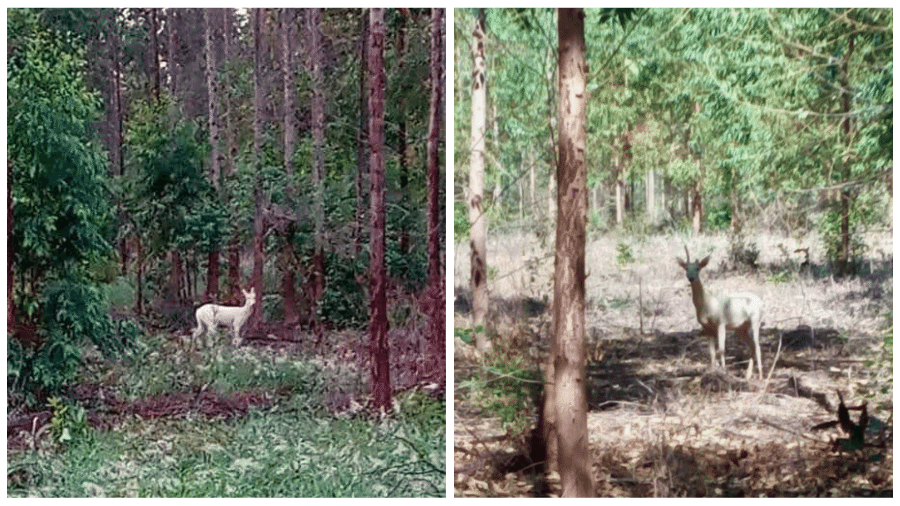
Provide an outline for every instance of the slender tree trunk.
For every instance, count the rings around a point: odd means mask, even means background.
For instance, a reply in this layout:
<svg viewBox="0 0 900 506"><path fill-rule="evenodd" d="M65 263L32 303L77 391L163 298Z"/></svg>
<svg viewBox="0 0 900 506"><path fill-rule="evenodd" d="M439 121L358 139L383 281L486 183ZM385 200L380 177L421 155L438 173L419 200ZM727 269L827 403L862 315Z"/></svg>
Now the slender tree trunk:
<svg viewBox="0 0 900 506"><path fill-rule="evenodd" d="M471 149L469 170L468 215L470 226L470 255L471 261L470 285L473 301L473 318L475 327L484 327L488 307L486 240L487 218L484 212L484 168L486 121L486 75L485 52L485 14L483 9L478 9L473 37L473 53L474 65L472 85L472 98ZM487 353L491 347L484 330L475 333L476 347L480 353Z"/></svg>
<svg viewBox="0 0 900 506"><path fill-rule="evenodd" d="M209 176L213 186L217 191L220 187L221 171L221 154L219 130L218 89L216 76L217 68L214 39L215 35L213 16L215 12L211 9L203 9L206 42L205 47L205 65L208 108L208 121L210 150L210 165ZM207 284L204 296L204 301L213 301L218 299L219 273L219 253L217 249L208 251Z"/></svg>
<svg viewBox="0 0 900 506"><path fill-rule="evenodd" d="M369 315L370 351L372 356L371 377L372 405L375 410L392 411L392 389L390 380L387 313L386 306L386 274L384 260L385 246L384 165L384 98L385 82L383 53L385 34L384 11L378 8L371 8L370 14L369 55L368 63L369 85L369 127L371 150L370 158L371 180L370 203L370 250Z"/></svg>
<svg viewBox="0 0 900 506"><path fill-rule="evenodd" d="M369 14L364 8L361 14L361 26L359 44L360 63L359 86L359 116L357 162L358 168L356 180L356 202L357 206L356 219L356 229L354 235L354 253L358 253L364 226L364 219L367 213L366 202L366 186L368 170L368 110L366 88L366 73L363 69L367 63L368 41L368 22Z"/></svg>
<svg viewBox="0 0 900 506"><path fill-rule="evenodd" d="M261 318L260 308L264 299L262 281L264 258L263 246L265 226L263 212L264 203L261 184L264 100L263 79L263 35L265 9L259 8L252 11L252 20L254 45L253 62L254 97L253 101L254 117L254 133L253 162L255 173L253 194L255 207L253 259L253 270L251 284L257 295L258 303L253 305L250 321L250 329L258 329Z"/></svg>
<svg viewBox="0 0 900 506"><path fill-rule="evenodd" d="M554 283L553 327L554 341L554 376L559 469L563 497L587 497L593 495L590 471L585 380L584 337L586 212L587 208L586 163L586 72L583 9L562 9L558 11L559 63L559 162L557 173L559 188L557 195L558 210Z"/></svg>
<svg viewBox="0 0 900 506"><path fill-rule="evenodd" d="M844 116L842 126L847 146L847 155L842 160L844 182L850 181L851 175L849 156L852 147L851 124L851 91L849 83L849 61L855 49L854 42L854 35L851 31L849 35L849 45L847 53L844 58L842 64L841 85L842 105ZM850 226L851 186L846 186L841 189L840 197L841 213L841 243L839 257L837 264L837 276L844 276L850 273Z"/></svg>
<svg viewBox="0 0 900 506"><path fill-rule="evenodd" d="M285 171L288 178L287 191L287 201L293 204L295 196L295 190L293 182L294 173L293 158L296 133L294 103L294 76L295 62L292 42L294 37L292 31L294 23L293 10L287 9L280 9L280 26L282 50L282 78L284 102L283 108L284 128L284 155ZM282 290L284 302L284 323L289 326L295 325L299 320L297 309L296 283L294 273L294 250L293 246L294 234L294 223L289 223L286 229L282 251Z"/></svg>
<svg viewBox="0 0 900 506"><path fill-rule="evenodd" d="M138 315L143 315L144 311L143 304L143 282L144 260L143 244L140 234L136 232L135 238L137 253L136 280L136 296L134 312Z"/></svg>
<svg viewBox="0 0 900 506"><path fill-rule="evenodd" d="M232 119L232 113L233 109L228 91L230 87L230 80L227 71L223 77L225 91L222 95L223 113L225 124L225 136L226 150L224 167L226 177L234 176L234 160L237 155L237 142ZM228 285L226 299L232 304L237 304L240 291L240 247L237 229L233 230L228 243L227 256L228 269L227 280ZM228 8L223 10L223 47L224 61L228 64L232 59L234 14L232 9ZM234 195L229 195L228 199L233 199Z"/></svg>
<svg viewBox="0 0 900 506"><path fill-rule="evenodd" d="M703 203L702 198L704 181L704 177L702 161L702 155L698 152L696 156L698 175L692 190L691 196L690 207L693 233L698 234L702 232ZM690 153L689 141L692 134L692 128L689 128L685 145L687 152ZM693 106L694 115L698 114L701 110L701 103L695 102Z"/></svg>
<svg viewBox="0 0 900 506"><path fill-rule="evenodd" d="M698 234L702 232L702 227L703 205L702 199L703 183L702 164L699 155L697 161L699 175L692 189L691 200L691 210L692 226L694 234Z"/></svg>
<svg viewBox="0 0 900 506"><path fill-rule="evenodd" d="M177 10L172 8L166 8L166 30L168 39L167 44L167 63L168 85L170 94L174 99L176 91L176 62L175 58L176 36L176 24L175 20L177 15Z"/></svg>
<svg viewBox="0 0 900 506"><path fill-rule="evenodd" d="M312 313L317 342L321 342L322 330L318 316L320 306L325 286L324 263L325 230L324 201L325 197L324 150L324 100L323 63L320 28L321 20L321 9L310 9L307 13L309 36L309 53L313 84L313 95L311 105L311 114L314 145L313 154L314 219L315 235L315 249L313 257L313 304Z"/></svg>
<svg viewBox="0 0 900 506"><path fill-rule="evenodd" d="M427 143L428 195L428 258L429 284L433 298L431 304L429 340L432 350L438 354L438 364L444 364L444 331L445 319L444 288L440 236L440 164L439 150L442 121L442 99L445 80L443 62L444 39L442 31L444 24L444 9L432 8L431 17L431 94L429 108L428 139ZM446 375L441 375L442 381Z"/></svg>
<svg viewBox="0 0 900 506"><path fill-rule="evenodd" d="M150 13L152 33L153 55L154 60L153 79L153 94L156 100L159 101L161 94L161 75L160 54L158 36L158 8L151 8Z"/></svg>
<svg viewBox="0 0 900 506"><path fill-rule="evenodd" d="M400 191L402 195L408 195L409 175L409 164L408 155L405 101L409 91L404 87L400 93L398 127L398 136L399 172ZM397 76L403 76L406 63L406 15L400 15L397 20ZM405 223L401 221L398 248L401 254L406 254L409 250L409 231Z"/></svg>

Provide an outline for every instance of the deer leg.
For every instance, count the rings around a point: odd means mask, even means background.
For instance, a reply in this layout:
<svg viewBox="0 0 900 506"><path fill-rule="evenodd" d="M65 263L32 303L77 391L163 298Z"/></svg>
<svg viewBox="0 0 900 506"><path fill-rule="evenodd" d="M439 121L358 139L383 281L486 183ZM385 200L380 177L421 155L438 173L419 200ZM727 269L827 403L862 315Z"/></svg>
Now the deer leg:
<svg viewBox="0 0 900 506"><path fill-rule="evenodd" d="M711 335L704 335L707 339L709 348L711 366L714 370L717 365L716 355L715 338Z"/></svg>
<svg viewBox="0 0 900 506"><path fill-rule="evenodd" d="M760 323L759 319L755 319L757 320L752 322L752 328L753 336L752 336L754 348L754 352L756 363L757 361L759 375L761 380L764 378L761 360L761 355L759 334L760 330Z"/></svg>
<svg viewBox="0 0 900 506"><path fill-rule="evenodd" d="M726 327L723 321L718 326L718 334L717 339L719 358L720 356L720 363L723 370L727 369L726 368L725 359L725 349Z"/></svg>

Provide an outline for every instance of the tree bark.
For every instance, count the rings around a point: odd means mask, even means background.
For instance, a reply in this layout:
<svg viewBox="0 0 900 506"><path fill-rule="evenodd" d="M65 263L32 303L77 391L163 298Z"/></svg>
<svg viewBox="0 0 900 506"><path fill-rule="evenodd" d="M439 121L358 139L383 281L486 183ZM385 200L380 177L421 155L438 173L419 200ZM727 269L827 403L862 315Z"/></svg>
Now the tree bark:
<svg viewBox="0 0 900 506"><path fill-rule="evenodd" d="M356 199L357 209L353 248L354 253L358 253L364 228L364 219L367 213L366 204L366 186L368 171L368 110L366 88L366 71L359 71L359 122L357 138L358 145L357 156ZM369 14L364 8L361 14L359 48L361 66L366 65L368 58L368 22Z"/></svg>
<svg viewBox="0 0 900 506"><path fill-rule="evenodd" d="M253 38L254 42L253 65L254 97L253 101L254 117L254 130L253 163L255 171L254 187L253 191L255 208L254 226L253 269L251 284L257 295L258 303L253 305L250 320L250 328L257 330L261 319L261 308L264 300L262 281L264 258L263 243L264 237L263 197L261 184L262 157L264 97L262 69L263 56L263 34L265 9L259 8L252 11Z"/></svg>
<svg viewBox="0 0 900 506"><path fill-rule="evenodd" d="M325 231L324 201L325 197L324 134L324 103L323 62L320 27L321 21L321 9L314 8L309 10L307 14L309 39L309 58L312 76L313 94L311 104L311 115L314 145L312 175L314 191L314 207L315 247L313 258L313 285L312 318L317 342L321 342L322 332L318 314L325 287L324 261Z"/></svg>
<svg viewBox="0 0 900 506"><path fill-rule="evenodd" d="M849 154L852 150L851 121L851 92L849 82L849 61L855 49L854 42L854 35L851 31L849 35L849 47L842 63L841 83L842 107L844 115L842 127L847 145L847 151L848 155L843 157L842 161L844 182L849 182L851 177L851 171L849 159ZM841 216L841 243L837 267L837 276L844 276L850 273L850 228L851 186L843 186L840 194Z"/></svg>
<svg viewBox="0 0 900 506"><path fill-rule="evenodd" d="M284 157L285 171L288 178L287 189L287 201L292 205L295 198L295 190L293 182L294 173L293 158L296 133L294 103L294 71L295 65L292 28L294 24L292 10L282 8L280 12L280 26L282 49L282 81L283 87ZM294 273L294 250L293 246L294 234L294 223L289 223L286 228L282 250L282 289L284 305L284 325L292 326L299 322L299 315L297 309L296 283Z"/></svg>
<svg viewBox="0 0 900 506"><path fill-rule="evenodd" d="M217 81L216 77L217 67L215 55L213 13L212 9L204 9L205 43L205 67L207 91L209 140L211 149L209 177L213 186L217 191L220 187L221 157L219 130L219 115ZM219 280L219 250L210 250L208 254L207 271L207 284L203 299L207 302L217 300Z"/></svg>
<svg viewBox="0 0 900 506"><path fill-rule="evenodd" d="M587 497L593 494L590 469L587 423L584 346L585 322L585 258L587 197L586 174L586 74L583 9L562 9L558 10L559 64L559 148L556 243L553 320L554 350L554 377L559 470L563 497Z"/></svg>
<svg viewBox="0 0 900 506"><path fill-rule="evenodd" d="M478 9L473 34L473 54L472 107L471 146L469 168L468 209L468 217L470 225L470 285L473 301L473 321L475 326L483 328L475 332L476 349L482 354L489 352L490 344L483 329L488 308L486 241L487 218L484 212L484 168L486 121L486 75L485 52L485 16L484 9Z"/></svg>
<svg viewBox="0 0 900 506"><path fill-rule="evenodd" d="M440 238L440 162L439 151L442 122L442 100L445 81L443 62L444 37L442 31L444 24L444 9L432 8L431 17L431 94L429 106L429 114L427 152L428 223L427 230L428 235L429 283L432 298L429 319L430 324L429 339L433 352L438 354L438 364L444 364L445 308L445 298ZM445 380L445 374L440 376L441 381Z"/></svg>
<svg viewBox="0 0 900 506"><path fill-rule="evenodd" d="M224 159L225 176L230 177L234 175L234 160L237 155L237 142L232 119L232 107L228 92L230 81L227 71L223 76L224 87L225 91L222 98L226 149ZM230 304L238 304L240 292L240 247L237 229L233 230L227 246L227 300ZM223 9L223 50L224 60L227 64L232 58L234 16L232 8ZM228 199L233 199L234 195L229 195Z"/></svg>
<svg viewBox="0 0 900 506"><path fill-rule="evenodd" d="M384 49L385 26L383 9L371 8L370 15L368 77L371 186L370 195L370 234L369 317L370 351L372 356L371 375L372 407L377 410L392 411L392 390L390 381L389 352L387 336L388 328L386 305L386 274L384 261L385 247L384 164L384 96L385 82L383 53Z"/></svg>
<svg viewBox="0 0 900 506"><path fill-rule="evenodd" d="M168 88L171 96L175 98L177 78L176 77L176 60L175 62L176 30L175 19L177 15L177 10L172 8L166 8L166 15L167 53L167 64Z"/></svg>
<svg viewBox="0 0 900 506"><path fill-rule="evenodd" d="M153 51L153 60L154 64L153 75L153 94L155 99L159 101L161 94L161 75L160 56L158 36L158 8L151 8L150 11Z"/></svg>

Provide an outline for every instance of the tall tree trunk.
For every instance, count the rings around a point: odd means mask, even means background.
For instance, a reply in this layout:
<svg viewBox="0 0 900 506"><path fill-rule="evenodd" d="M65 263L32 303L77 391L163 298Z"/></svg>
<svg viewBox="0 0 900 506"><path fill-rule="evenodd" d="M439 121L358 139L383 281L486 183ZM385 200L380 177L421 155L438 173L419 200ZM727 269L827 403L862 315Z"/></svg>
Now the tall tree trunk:
<svg viewBox="0 0 900 506"><path fill-rule="evenodd" d="M849 34L848 50L842 62L841 85L842 105L844 116L842 126L847 146L847 155L842 158L843 176L843 182L849 182L851 177L851 171L849 155L852 149L851 122L851 100L852 94L849 82L849 61L855 49L854 42L854 33ZM850 273L850 226L851 188L848 184L842 188L840 194L841 216L841 243L837 268L837 276L844 276Z"/></svg>
<svg viewBox="0 0 900 506"><path fill-rule="evenodd" d="M366 203L366 185L368 170L368 110L366 88L366 73L364 69L367 64L368 42L368 22L369 14L364 8L361 12L361 24L359 44L360 63L359 84L359 122L357 138L357 161L356 194L356 224L353 248L354 253L358 253L364 226L364 218L367 214Z"/></svg>
<svg viewBox="0 0 900 506"><path fill-rule="evenodd" d="M225 140L226 148L224 160L225 177L230 177L234 175L234 161L238 150L232 111L233 109L228 91L230 87L229 73L225 72L223 78L225 91L222 96L223 112L225 124ZM227 258L228 267L227 278L227 292L226 299L232 304L237 304L240 293L240 255L239 232L235 229L232 233L228 243ZM223 10L223 48L224 60L227 64L232 60L233 54L234 14L232 9L228 8ZM228 200L234 199L234 195L228 195Z"/></svg>
<svg viewBox="0 0 900 506"><path fill-rule="evenodd" d="M263 116L265 101L263 86L263 35L265 9L258 8L252 10L252 25L254 43L253 64L254 97L253 101L254 117L254 130L253 163L255 171L253 192L255 208L253 258L253 270L251 284L257 295L258 303L253 305L250 321L250 328L257 330L261 319L260 309L264 298L262 282L264 258L263 246L265 226L263 212L264 207L261 178L262 164Z"/></svg>
<svg viewBox="0 0 900 506"><path fill-rule="evenodd" d="M401 195L408 195L409 175L409 166L407 137L406 112L405 106L409 91L403 86L400 91L398 129L399 178ZM404 76L406 61L406 15L401 14L397 20L397 76ZM400 225L399 241L398 248L401 254L406 254L409 250L409 231L403 220Z"/></svg>
<svg viewBox="0 0 900 506"><path fill-rule="evenodd" d="M698 151L696 155L697 167L698 176L692 189L691 194L690 208L693 233L698 234L702 232L703 202L703 196L704 176L701 153ZM689 157L690 155L690 140L692 133L692 127L688 127L685 145ZM693 106L694 115L698 115L701 110L701 103L695 102Z"/></svg>
<svg viewBox="0 0 900 506"><path fill-rule="evenodd" d="M161 94L161 76L160 53L158 37L158 8L151 8L150 13L152 34L153 54L154 63L153 76L153 94L156 100L159 101Z"/></svg>
<svg viewBox="0 0 900 506"><path fill-rule="evenodd" d="M325 244L324 231L324 200L325 196L324 153L324 101L323 62L320 27L321 21L321 9L310 9L307 14L309 39L309 53L313 84L313 93L311 105L311 115L314 145L313 154L314 219L315 235L315 249L313 257L313 319L317 342L321 341L322 331L318 316L320 306L325 287L324 264L324 248Z"/></svg>
<svg viewBox="0 0 900 506"><path fill-rule="evenodd" d="M387 278L384 261L385 248L384 161L384 100L385 80L383 55L385 34L384 11L378 8L371 8L370 14L369 55L368 63L369 127L371 151L370 156L371 181L370 200L370 227L369 324L371 361L371 387L373 408L388 412L392 410L392 390L390 380L387 313L386 306L386 288Z"/></svg>
<svg viewBox="0 0 900 506"><path fill-rule="evenodd" d="M221 154L219 130L218 90L216 77L217 69L214 40L215 34L213 17L214 13L212 9L203 9L205 32L205 66L208 108L208 120L210 151L210 165L209 176L213 186L218 191L220 187L221 171ZM210 250L208 254L207 271L207 284L204 296L204 301L214 301L218 298L219 275L219 250Z"/></svg>
<svg viewBox="0 0 900 506"><path fill-rule="evenodd" d="M473 34L473 55L474 65L472 85L472 114L470 159L469 164L468 215L470 226L470 288L472 293L474 326L483 328L488 308L486 242L487 217L484 212L484 168L486 121L486 75L485 52L485 16L484 9L478 9ZM476 347L480 353L487 353L491 347L485 332L482 330L475 333Z"/></svg>
<svg viewBox="0 0 900 506"><path fill-rule="evenodd" d="M697 162L699 174L692 189L691 196L691 216L693 233L698 234L702 232L702 227L703 205L702 199L703 185L703 170L701 160L698 154Z"/></svg>
<svg viewBox="0 0 900 506"><path fill-rule="evenodd" d="M112 63L109 75L108 91L109 105L107 109L108 133L108 142L111 176L123 175L122 169L121 144L122 140L120 90L119 39L118 31L119 25L116 18L118 10L114 10L111 19L109 28L110 36L110 42L107 46L110 53L110 59Z"/></svg>
<svg viewBox="0 0 900 506"><path fill-rule="evenodd" d="M430 290L433 298L431 304L429 340L433 351L438 354L438 364L444 364L444 352L445 298L440 240L440 162L439 151L442 120L442 99L445 80L443 62L444 39L442 31L444 24L444 9L432 8L431 17L431 71L430 75L431 89L429 112L427 151L428 224L427 228L428 238L428 266ZM445 375L441 375L441 380L445 380Z"/></svg>
<svg viewBox="0 0 900 506"><path fill-rule="evenodd" d="M143 302L143 285L144 257L143 244L140 233L136 233L135 238L137 254L137 263L135 276L136 278L136 295L134 312L138 315L143 315L144 311Z"/></svg>
<svg viewBox="0 0 900 506"><path fill-rule="evenodd" d="M656 224L657 213L656 190L656 173L654 169L648 169L646 179L646 189L647 211L648 222L652 225Z"/></svg>
<svg viewBox="0 0 900 506"><path fill-rule="evenodd" d="M294 104L294 78L295 62L292 42L294 37L292 31L294 24L293 10L287 9L280 9L280 25L282 52L282 81L283 89L284 155L285 171L288 179L287 188L287 200L293 207L295 195L295 188L293 183L294 169L293 161L296 132ZM294 250L293 246L294 234L294 223L289 223L286 228L282 253L282 290L284 302L284 323L290 326L295 325L299 320L297 309L296 283L294 273Z"/></svg>
<svg viewBox="0 0 900 506"><path fill-rule="evenodd" d="M167 63L168 85L169 91L172 97L175 98L177 80L176 75L176 62L175 58L176 36L176 22L177 10L172 8L166 8L166 15L167 49Z"/></svg>
<svg viewBox="0 0 900 506"><path fill-rule="evenodd" d="M558 191L557 196L558 216L557 221L553 315L555 394L559 470L563 497L585 497L593 495L588 443L584 347L585 321L585 256L587 199L586 172L586 74L583 9L560 9L558 14L559 60L559 163L557 171Z"/></svg>

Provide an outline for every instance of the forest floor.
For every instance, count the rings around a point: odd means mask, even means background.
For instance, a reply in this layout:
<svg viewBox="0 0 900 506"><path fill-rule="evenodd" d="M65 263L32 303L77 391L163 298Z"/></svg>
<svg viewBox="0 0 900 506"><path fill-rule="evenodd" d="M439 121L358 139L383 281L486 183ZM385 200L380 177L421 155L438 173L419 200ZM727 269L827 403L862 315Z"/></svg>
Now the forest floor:
<svg viewBox="0 0 900 506"><path fill-rule="evenodd" d="M319 344L311 333L269 324L257 333L247 333L241 346L234 348L223 328L190 347L189 333L158 332L143 338L138 348L122 361L107 361L92 347L87 348L86 367L79 384L65 391L66 416L53 416L61 410L8 409L7 427L8 496L96 496L444 496L445 474L443 363L434 364L419 321L391 330L392 383L395 389L395 416L380 419L364 409L368 398L369 358L367 335L361 331L325 331ZM344 471L358 471L351 480Z"/></svg>
<svg viewBox="0 0 900 506"><path fill-rule="evenodd" d="M737 268L728 262L728 239L722 235L686 239L676 236L608 236L589 239L587 247L587 355L590 455L595 495L605 497L746 496L891 496L893 487L892 408L892 348L884 349L885 336L891 333L893 252L890 232L867 237L867 252L860 276L837 280L826 274L821 243L808 236L803 244L782 236L748 237L759 249L758 268ZM487 245L491 302L489 330L495 353L483 362L464 339L470 331L467 248L456 248L454 486L455 496L557 496L559 475L546 475L532 456L530 433L536 422L541 372L549 346L553 259L550 247L522 235L496 238ZM764 299L761 343L765 380L743 381L748 355L742 343L730 333L726 342L727 372L710 370L707 345L699 336L688 282L674 258L684 255L683 243L687 241L694 259L712 253L712 262L700 275L705 287L716 292L753 291ZM812 431L814 426L837 419L838 391L851 409L866 402L869 420L865 449L849 450L839 427ZM811 268L801 268L802 257L793 251L809 247ZM850 410L854 422L861 411Z"/></svg>

